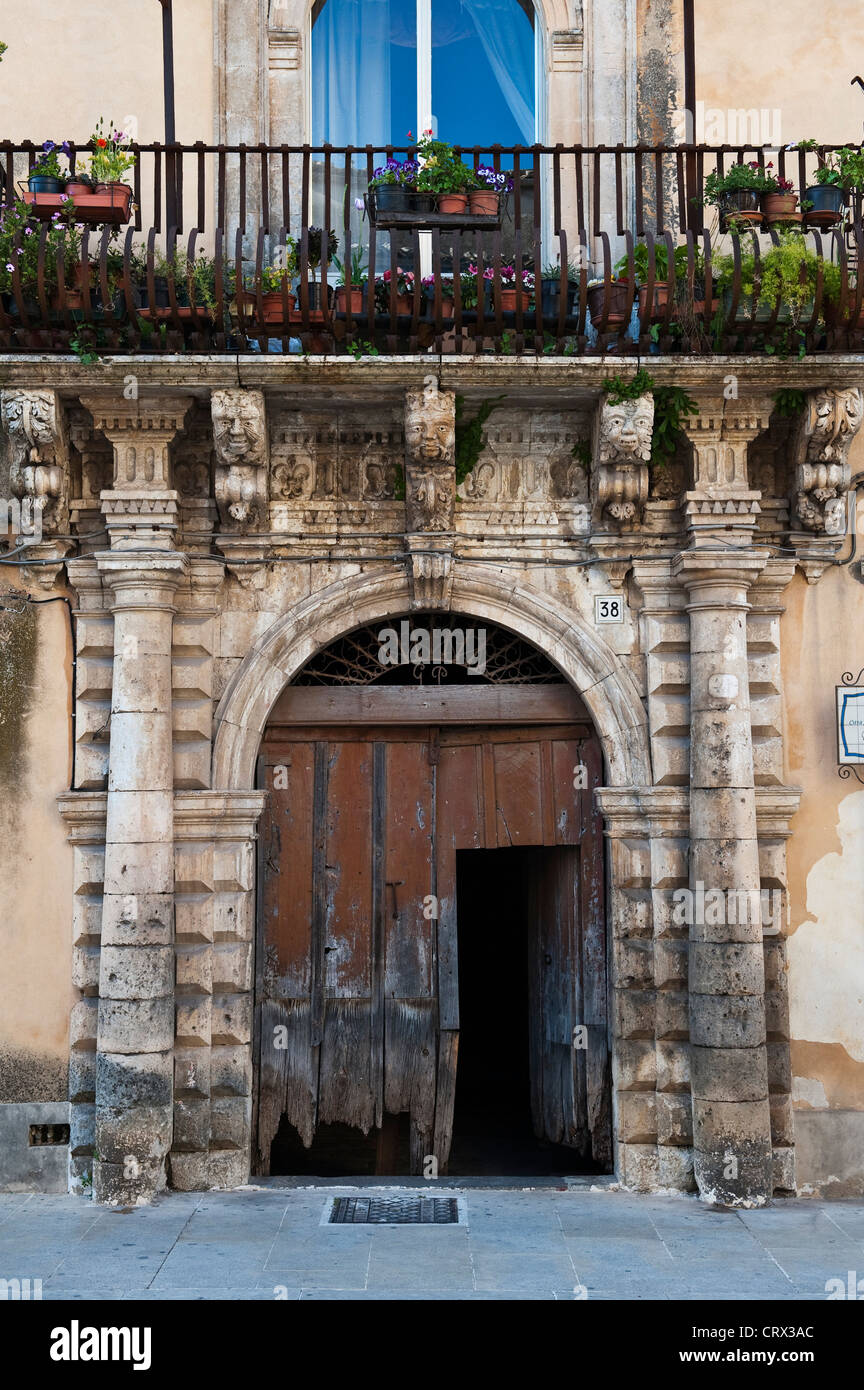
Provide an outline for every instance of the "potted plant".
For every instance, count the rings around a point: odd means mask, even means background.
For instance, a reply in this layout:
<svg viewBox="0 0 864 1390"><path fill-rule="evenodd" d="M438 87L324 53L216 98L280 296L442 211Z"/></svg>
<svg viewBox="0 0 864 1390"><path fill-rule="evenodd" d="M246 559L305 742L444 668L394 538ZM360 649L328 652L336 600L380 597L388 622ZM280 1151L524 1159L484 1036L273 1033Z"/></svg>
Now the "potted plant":
<svg viewBox="0 0 864 1390"><path fill-rule="evenodd" d="M469 191L469 211L472 216L497 216L500 206L501 195L511 190L513 186L512 176L488 166L480 166L473 172L477 186Z"/></svg>
<svg viewBox="0 0 864 1390"><path fill-rule="evenodd" d="M415 276L413 272L398 268L396 274L396 315L409 315L413 313ZM391 271L387 270L375 278L375 297L377 307L383 312L389 314L391 305L391 288L392 278Z"/></svg>
<svg viewBox="0 0 864 1390"><path fill-rule="evenodd" d="M669 270L668 248L665 241L656 241L654 249L654 270L655 274L650 318L662 317L670 298L674 296L675 282L687 274L687 250L685 246L675 248L671 280ZM639 310L640 318L644 318L647 309L650 260L647 245L640 243L635 246L633 254L634 272L638 290ZM615 266L616 280L627 281L630 268L630 258L626 254Z"/></svg>
<svg viewBox="0 0 864 1390"><path fill-rule="evenodd" d="M307 234L307 259L311 274L307 282L308 303L310 312L316 319L323 319L323 305L325 288L329 291L329 286L324 286L317 274L324 258L325 251L324 240L325 236L324 229L319 227L309 227ZM331 229L326 234L326 256L328 263L336 264L334 259L339 243L335 231ZM300 258L296 243L291 240L295 248L296 263L299 270Z"/></svg>
<svg viewBox="0 0 864 1390"><path fill-rule="evenodd" d="M765 189L761 196L761 209L768 224L774 224L780 222L800 221L800 214L796 213L798 198L791 181L781 175L766 175L766 181L774 186ZM773 168L769 162L768 169Z"/></svg>
<svg viewBox="0 0 864 1390"><path fill-rule="evenodd" d="M864 188L864 152L863 148L848 146L821 156L815 177L816 182L805 190L803 206L808 225L829 226L836 224L841 219L850 193L860 195ZM798 148L809 150L815 148L815 140L801 141Z"/></svg>
<svg viewBox="0 0 864 1390"><path fill-rule="evenodd" d="M434 207L434 196L428 192L419 192L417 186L420 164L415 160L398 161L391 159L374 170L368 186L373 195L376 213L398 212L413 212L430 213Z"/></svg>
<svg viewBox="0 0 864 1390"><path fill-rule="evenodd" d="M425 312L434 314L436 289L440 292L440 312L442 318L453 318L455 308L453 290L453 277L429 275L423 278L421 282L421 289L423 297ZM474 285L474 292L476 297L476 279ZM464 306L464 292L461 299Z"/></svg>
<svg viewBox="0 0 864 1390"><path fill-rule="evenodd" d="M28 190L34 194L58 194L63 191L68 175L68 170L62 170L59 155L69 155L69 144L65 141L59 145L49 139L43 143L41 155L31 170L28 177Z"/></svg>
<svg viewBox="0 0 864 1390"><path fill-rule="evenodd" d="M90 197L94 191L94 183L92 178L89 174L81 172L69 173L65 183L64 192L68 198Z"/></svg>
<svg viewBox="0 0 864 1390"><path fill-rule="evenodd" d="M776 324L781 325L806 326L813 316L819 259L799 231L789 230L780 233L779 242L761 258L759 265L759 286L756 290L757 265L754 254L741 257L741 283L736 318L758 323L771 321L777 309ZM724 315L727 319L731 310L734 282L734 259L730 256L720 256L715 262L718 290L722 298ZM839 267L823 261L823 293L826 304L835 300L839 292Z"/></svg>
<svg viewBox="0 0 864 1390"><path fill-rule="evenodd" d="M527 270L518 271L513 265L501 267L501 304L502 312L514 312L519 306L524 313L533 306L534 290L534 274Z"/></svg>
<svg viewBox="0 0 864 1390"><path fill-rule="evenodd" d="M444 142L432 139L432 131L427 131L417 148L421 166L417 179L418 191L436 194L438 211L447 215L464 215L468 205L469 192L479 186L474 172L455 152L452 146Z"/></svg>
<svg viewBox="0 0 864 1390"><path fill-rule="evenodd" d="M606 322L606 329L619 328L630 322L633 300L628 279L620 279L614 274L610 279L609 290L608 315ZM601 322L606 307L606 285L603 279L594 279L588 282L587 301L592 323L596 325Z"/></svg>
<svg viewBox="0 0 864 1390"><path fill-rule="evenodd" d="M349 311L354 315L362 313L364 296L368 283L368 268L363 259L363 248L358 245L352 249L347 275L345 264L334 257L333 263L339 273L334 300L336 313L345 313Z"/></svg>
<svg viewBox="0 0 864 1390"><path fill-rule="evenodd" d="M462 308L466 310L477 310L479 301L478 286L478 266L473 263L469 263L467 271L460 276L460 295ZM491 293L494 270L490 267L485 267L480 278L483 289L483 304L484 312L488 312L491 308Z"/></svg>
<svg viewBox="0 0 864 1390"><path fill-rule="evenodd" d="M151 302L150 279L147 254L144 250L132 254L131 269L139 311L143 319L171 320L174 312L171 301L172 288L179 318L184 320L215 319L216 311L215 285L216 281L216 262L202 251L193 261L177 250L167 257L157 250L153 260L153 302ZM233 277L229 266L223 276L223 289L226 295L230 294ZM247 305L255 298L250 294L241 297Z"/></svg>
<svg viewBox="0 0 864 1390"><path fill-rule="evenodd" d="M733 230L748 226L758 226L763 221L763 213L760 205L762 194L776 189L776 183L756 161L734 164L722 175L715 169L706 178L703 196L704 204L717 207L720 214L721 230Z"/></svg>
<svg viewBox="0 0 864 1390"><path fill-rule="evenodd" d="M93 182L93 193L108 198L110 206L116 206L122 210L122 220L127 221L131 205L132 188L123 181L123 176L135 167L136 157L129 147L129 137L123 132L113 128L113 122L109 122L106 129L104 118L100 117L98 124L89 142L91 151L89 175Z"/></svg>
<svg viewBox="0 0 864 1390"><path fill-rule="evenodd" d="M562 267L555 263L548 263L541 271L541 310L545 318L558 317L562 280ZM566 313L568 317L575 313L575 306L579 288L579 273L577 268L569 264L564 269L563 277L566 284Z"/></svg>
<svg viewBox="0 0 864 1390"><path fill-rule="evenodd" d="M295 306L296 296L290 289L290 281L296 272L296 259L293 240L289 238L283 265L264 267L261 274L261 301L263 322L268 325L283 324L285 317L286 302L289 313Z"/></svg>

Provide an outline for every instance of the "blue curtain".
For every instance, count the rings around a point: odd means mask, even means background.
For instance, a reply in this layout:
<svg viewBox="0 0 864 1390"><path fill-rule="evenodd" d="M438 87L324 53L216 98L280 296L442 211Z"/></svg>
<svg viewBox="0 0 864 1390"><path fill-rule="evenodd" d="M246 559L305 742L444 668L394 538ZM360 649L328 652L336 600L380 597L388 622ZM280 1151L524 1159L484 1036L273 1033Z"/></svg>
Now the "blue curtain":
<svg viewBox="0 0 864 1390"><path fill-rule="evenodd" d="M327 0L313 26L311 57L312 91L312 142L339 145L370 143L380 148L390 141L391 45L391 0Z"/></svg>
<svg viewBox="0 0 864 1390"><path fill-rule="evenodd" d="M535 94L534 61L533 46L528 46L514 41L512 30L515 22L525 23L517 0L461 0L473 21L485 54L506 103L526 144L533 143L535 136L534 103Z"/></svg>

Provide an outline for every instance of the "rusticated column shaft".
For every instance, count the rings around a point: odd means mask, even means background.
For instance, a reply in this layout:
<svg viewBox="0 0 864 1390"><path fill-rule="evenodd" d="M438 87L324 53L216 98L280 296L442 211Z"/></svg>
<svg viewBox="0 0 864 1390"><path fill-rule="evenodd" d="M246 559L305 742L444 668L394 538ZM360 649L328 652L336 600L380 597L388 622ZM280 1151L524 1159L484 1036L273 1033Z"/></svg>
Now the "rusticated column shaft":
<svg viewBox="0 0 864 1390"><path fill-rule="evenodd" d="M771 1198L772 1160L768 1088L760 884L747 659L747 592L765 562L765 555L693 550L680 555L674 565L689 593L691 686L689 999L695 1178L705 1201L733 1205L760 1205Z"/></svg>
<svg viewBox="0 0 864 1390"><path fill-rule="evenodd" d="M174 974L173 923L173 786L171 672L173 597L187 563L183 556L163 554L144 568L137 557L116 554L99 556L100 569L114 596L114 660L98 1018L94 1190L97 1200L126 1203L151 1194L165 1185L165 1157L171 1146L173 1102Z"/></svg>

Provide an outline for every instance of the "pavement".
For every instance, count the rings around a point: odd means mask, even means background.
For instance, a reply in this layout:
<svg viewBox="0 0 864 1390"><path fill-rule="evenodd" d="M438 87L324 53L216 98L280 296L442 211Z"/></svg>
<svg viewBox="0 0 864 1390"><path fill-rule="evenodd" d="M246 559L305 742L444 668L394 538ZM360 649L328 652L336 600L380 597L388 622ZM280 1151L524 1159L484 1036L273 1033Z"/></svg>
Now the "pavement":
<svg viewBox="0 0 864 1390"><path fill-rule="evenodd" d="M89 1198L34 1194L0 1194L0 1279L41 1279L43 1300L691 1300L827 1300L827 1281L864 1278L864 1205L859 1201L782 1200L763 1210L729 1212L709 1209L690 1196L648 1196L588 1185L507 1190L499 1186L423 1187L423 1195L459 1197L463 1224L446 1226L322 1225L325 1208L335 1196L415 1196L418 1188L359 1185L286 1186L274 1181L229 1192L166 1193L147 1206L119 1210L97 1206Z"/></svg>

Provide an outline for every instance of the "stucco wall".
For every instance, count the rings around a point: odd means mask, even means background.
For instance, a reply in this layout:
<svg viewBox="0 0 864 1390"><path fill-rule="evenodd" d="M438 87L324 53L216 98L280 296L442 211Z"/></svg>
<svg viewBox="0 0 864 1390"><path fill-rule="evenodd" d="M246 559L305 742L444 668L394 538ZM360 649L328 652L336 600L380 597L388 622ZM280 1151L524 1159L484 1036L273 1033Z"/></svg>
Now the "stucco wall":
<svg viewBox="0 0 864 1390"><path fill-rule="evenodd" d="M857 0L826 0L816 9L806 0L785 0L783 5L754 6L747 0L731 0L719 6L715 0L695 0L696 44L696 99L708 108L781 110L781 143L812 137L831 143L860 140L864 118L864 91L849 84L855 74L864 75L864 34L861 23L861 8ZM711 143L717 138L708 131L705 137Z"/></svg>
<svg viewBox="0 0 864 1390"><path fill-rule="evenodd" d="M27 605L16 571L4 568L0 580L0 834L4 849L0 897L0 1103L66 1100L70 1012L72 997L72 936L71 931L72 851L56 809L56 796L69 787L71 657L68 608L62 603ZM47 597L30 586L35 598Z"/></svg>
<svg viewBox="0 0 864 1390"><path fill-rule="evenodd" d="M162 67L162 9L156 0L124 0L114 6L65 0L35 6L31 0L4 0L0 17L0 37L9 45L0 70L0 109L3 138L85 142L101 114L129 127L129 116L137 120L137 137L145 143L164 139ZM213 138L213 65L212 0L173 0L177 139L186 142Z"/></svg>
<svg viewBox="0 0 864 1390"><path fill-rule="evenodd" d="M802 786L801 807L793 822L789 859L790 911L789 976L792 1072L800 1187L836 1195L860 1189L864 1178L864 861L864 790L854 778L842 781L837 774L834 689L845 670L856 676L864 662L864 586L857 561L854 568L828 570L814 586L797 575L786 594L787 609L782 625L788 782ZM852 455L853 474L864 466L860 440ZM859 531L864 517L859 509Z"/></svg>

